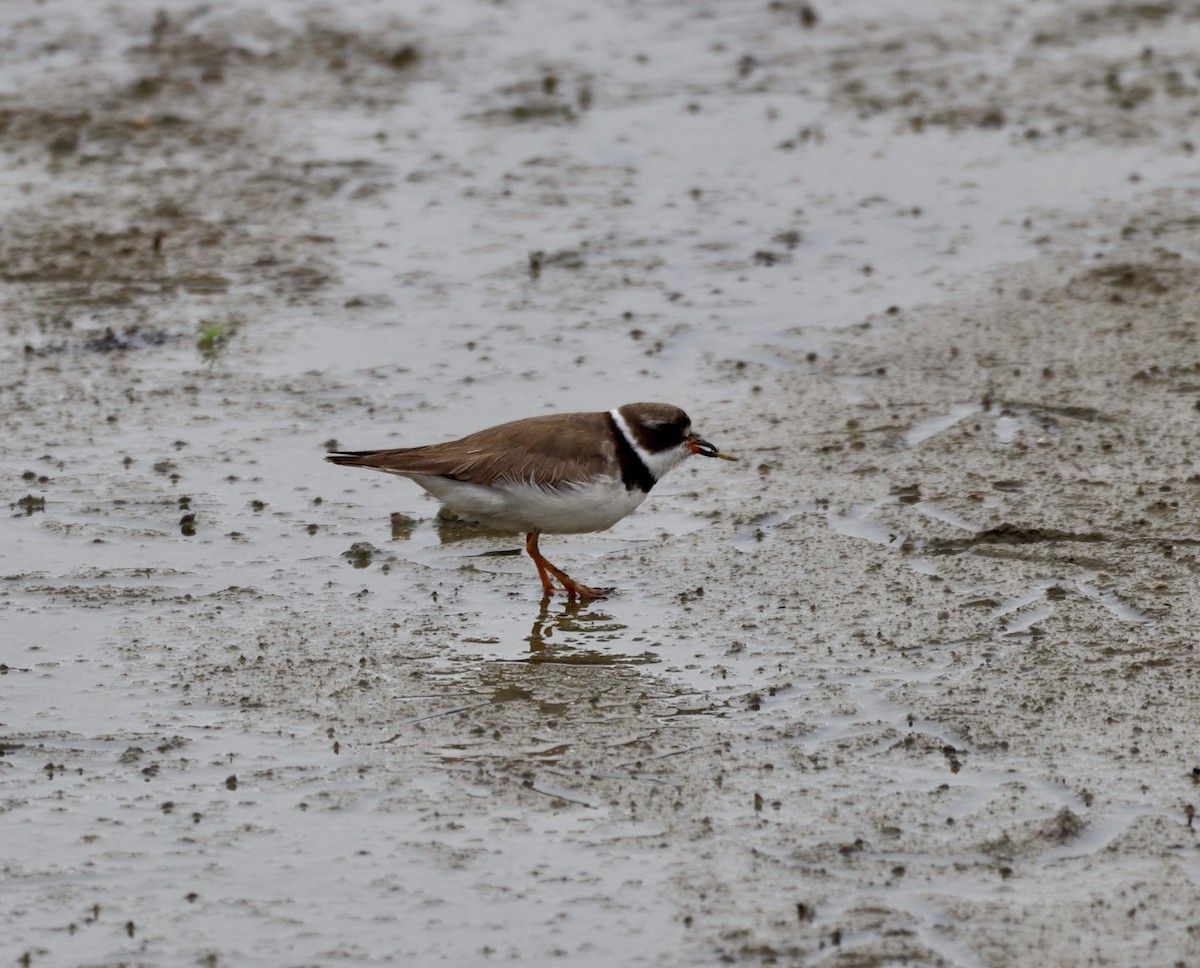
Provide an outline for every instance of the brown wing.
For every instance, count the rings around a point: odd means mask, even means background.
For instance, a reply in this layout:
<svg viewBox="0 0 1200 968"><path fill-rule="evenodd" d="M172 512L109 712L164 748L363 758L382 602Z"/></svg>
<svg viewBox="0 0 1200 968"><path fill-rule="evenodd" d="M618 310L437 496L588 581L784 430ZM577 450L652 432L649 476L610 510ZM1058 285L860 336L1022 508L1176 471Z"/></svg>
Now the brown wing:
<svg viewBox="0 0 1200 968"><path fill-rule="evenodd" d="M509 480L531 482L550 489L587 480L613 467L618 457L606 412L545 415L506 423L442 444L385 450L332 453L325 458L339 465L371 468L401 475L431 475L487 485Z"/></svg>

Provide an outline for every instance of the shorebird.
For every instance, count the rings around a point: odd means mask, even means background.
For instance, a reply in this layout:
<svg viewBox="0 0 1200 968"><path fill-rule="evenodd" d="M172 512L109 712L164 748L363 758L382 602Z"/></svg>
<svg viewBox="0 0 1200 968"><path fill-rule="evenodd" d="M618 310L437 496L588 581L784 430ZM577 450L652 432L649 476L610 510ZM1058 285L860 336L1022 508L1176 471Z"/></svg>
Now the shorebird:
<svg viewBox="0 0 1200 968"><path fill-rule="evenodd" d="M630 403L606 412L563 413L526 418L491 427L450 442L405 448L329 453L325 459L339 465L374 469L411 479L460 516L496 530L525 533L525 548L535 564L546 596L556 592L555 579L570 598L602 598L613 589L594 588L575 580L540 554L539 535L594 532L607 529L636 509L656 483L691 454L735 460L692 432L689 416L678 407L661 403Z"/></svg>

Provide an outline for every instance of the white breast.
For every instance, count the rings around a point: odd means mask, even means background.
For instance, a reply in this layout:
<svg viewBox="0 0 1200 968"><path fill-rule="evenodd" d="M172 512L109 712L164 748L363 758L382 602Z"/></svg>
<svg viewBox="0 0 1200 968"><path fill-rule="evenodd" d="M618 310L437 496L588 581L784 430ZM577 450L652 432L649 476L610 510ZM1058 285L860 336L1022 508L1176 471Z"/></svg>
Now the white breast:
<svg viewBox="0 0 1200 968"><path fill-rule="evenodd" d="M647 495L639 489L627 490L619 479L605 478L583 485L574 485L551 490L525 484L508 483L502 485L486 486L427 475L406 475L462 517L496 530L528 533L534 531L553 534L584 533L605 530L637 508Z"/></svg>

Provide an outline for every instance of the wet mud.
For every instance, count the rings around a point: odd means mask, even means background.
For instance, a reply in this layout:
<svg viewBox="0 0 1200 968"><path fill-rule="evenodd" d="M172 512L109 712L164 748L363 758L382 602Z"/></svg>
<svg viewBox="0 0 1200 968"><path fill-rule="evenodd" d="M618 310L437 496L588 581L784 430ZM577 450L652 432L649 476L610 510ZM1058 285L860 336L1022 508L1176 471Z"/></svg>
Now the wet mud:
<svg viewBox="0 0 1200 968"><path fill-rule="evenodd" d="M587 4L432 7L13 3L0 10L0 299L7 347L1 355L0 696L1 953L22 965L545 964L948 966L1192 964L1200 947L1200 754L1196 745L1200 259L1194 144L1200 21L1186 4L1014 4L977 9L931 1L853 10L804 4L650 4L618 14ZM445 520L416 486L325 465L326 449L432 443L520 415L611 406L639 399L669 399L738 464L692 461L663 481L637 513L602 535L545 536L542 550L573 575L618 591L593 603L546 600L519 540Z"/></svg>

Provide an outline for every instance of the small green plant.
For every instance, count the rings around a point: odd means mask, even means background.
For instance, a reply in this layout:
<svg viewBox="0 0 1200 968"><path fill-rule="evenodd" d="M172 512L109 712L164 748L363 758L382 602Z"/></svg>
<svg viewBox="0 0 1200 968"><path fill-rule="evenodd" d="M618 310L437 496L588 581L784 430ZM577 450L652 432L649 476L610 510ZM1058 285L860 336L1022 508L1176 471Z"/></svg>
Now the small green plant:
<svg viewBox="0 0 1200 968"><path fill-rule="evenodd" d="M202 319L198 327L196 345L204 362L212 366L225 348L232 334L231 328L228 324L210 319Z"/></svg>

